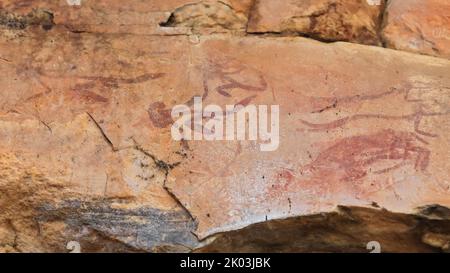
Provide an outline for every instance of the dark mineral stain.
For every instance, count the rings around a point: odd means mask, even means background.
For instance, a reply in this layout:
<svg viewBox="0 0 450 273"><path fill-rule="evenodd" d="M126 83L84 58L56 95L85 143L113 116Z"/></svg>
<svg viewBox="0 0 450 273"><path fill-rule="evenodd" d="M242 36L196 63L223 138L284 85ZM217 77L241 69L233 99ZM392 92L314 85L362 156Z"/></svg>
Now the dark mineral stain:
<svg viewBox="0 0 450 273"><path fill-rule="evenodd" d="M421 214L428 217L435 217L443 219L450 219L450 208L438 205L430 205L428 206L421 207L419 208L420 214Z"/></svg>
<svg viewBox="0 0 450 273"><path fill-rule="evenodd" d="M35 9L26 15L22 15L8 12L4 11L0 11L0 25L2 25L12 29L24 29L30 26L40 26L46 31L51 29L54 25L53 21L54 17L52 13L48 11L41 9Z"/></svg>
<svg viewBox="0 0 450 273"><path fill-rule="evenodd" d="M198 242L192 232L196 229L196 224L192 219L185 211L181 210L166 211L149 207L142 207L135 209L131 209L113 208L113 201L91 201L69 200L58 206L50 205L46 205L40 208L41 215L38 220L41 221L64 221L71 229L76 230L83 226L87 227L120 241L125 243L131 247L148 251L155 251L155 249L167 248L174 249L178 251L188 251L196 246Z"/></svg>

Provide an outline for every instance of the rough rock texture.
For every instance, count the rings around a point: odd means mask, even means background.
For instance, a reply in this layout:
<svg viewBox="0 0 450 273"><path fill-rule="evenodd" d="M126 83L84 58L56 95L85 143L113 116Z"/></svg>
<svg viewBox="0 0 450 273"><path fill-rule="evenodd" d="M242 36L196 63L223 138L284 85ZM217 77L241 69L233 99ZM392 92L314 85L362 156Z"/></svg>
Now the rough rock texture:
<svg viewBox="0 0 450 273"><path fill-rule="evenodd" d="M449 171L450 60L386 49L346 43L327 44L305 38L249 35L245 32L247 18L252 18L252 1L129 1L124 7L121 1L81 1L81 6L71 6L62 1L1 1L0 8L0 145L0 252L43 252L66 251L68 241L79 241L82 252L278 251L367 251L366 242L378 240L386 251L448 251L450 192ZM202 96L204 105L275 104L280 106L280 147L275 152L261 152L256 141L173 141L170 130L172 106L180 104L192 105L193 96ZM400 238L403 244L394 246L392 238ZM288 238L285 231L300 232Z"/></svg>
<svg viewBox="0 0 450 273"><path fill-rule="evenodd" d="M341 43L330 45L301 39L223 38L206 38L193 51L194 59L203 61L205 80L204 90L210 90L203 104L235 104L245 100L257 105L280 105L280 146L275 152L261 152L259 145L253 142L213 141L194 141L189 144L189 158L170 173L167 185L199 222L197 233L201 239L214 233L239 228L251 223L276 218L327 211L338 205L367 206L374 202L389 210L411 214L416 207L437 203L450 206L448 174L450 167L448 150L444 148L449 139L450 64L447 60L424 57L372 47ZM230 95L222 94L225 89Z"/></svg>
<svg viewBox="0 0 450 273"><path fill-rule="evenodd" d="M422 208L423 215L414 216L389 212L382 209L374 209L343 207L338 207L338 211L325 214L320 214L303 217L294 217L285 219L268 221L251 225L243 229L217 235L211 238L206 246L200 247L194 252L314 252L367 252L372 249L367 247L368 242L380 242L380 252L399 252L403 253L424 252L435 252L437 248L445 252L450 252L450 235L447 231L450 229L449 212L447 208L433 207ZM447 213L437 218L430 219L427 210L443 210Z"/></svg>
<svg viewBox="0 0 450 273"><path fill-rule="evenodd" d="M189 32L196 27L208 28L212 31L237 30L242 30L246 24L248 13L252 0L197 1L193 0L177 0L155 1L129 0L125 5L123 0L81 0L81 5L68 5L68 0L38 0L30 1L4 0L0 4L0 8L12 13L24 15L35 9L41 9L51 12L55 17L54 23L75 32L129 33L144 35L154 34L159 35L175 35ZM162 28L159 24L171 26L171 28Z"/></svg>
<svg viewBox="0 0 450 273"><path fill-rule="evenodd" d="M26 27L36 25L41 26L45 29L48 30L52 28L54 23L53 20L53 14L47 11L40 9L34 9L25 15L16 14L5 11L0 11L0 25L10 28L15 29L25 29Z"/></svg>
<svg viewBox="0 0 450 273"><path fill-rule="evenodd" d="M318 39L328 41L347 41L359 43L376 45L380 44L379 35L379 30L381 26L384 4L384 0L378 5L370 5L367 0L290 0L283 1L264 0L256 0L251 15L248 27L248 31L254 33L260 33L271 32L280 33L284 32L297 33Z"/></svg>
<svg viewBox="0 0 450 273"><path fill-rule="evenodd" d="M387 9L385 19L385 26L383 30L383 35L386 45L392 48L442 57L450 58L450 2L445 0L428 0L424 1L418 0L405 1L401 0L390 0Z"/></svg>
<svg viewBox="0 0 450 273"><path fill-rule="evenodd" d="M38 29L28 36L10 36L10 30L6 30L2 35L1 85L9 90L1 101L1 129L3 171L1 182L2 199L7 207L3 207L1 218L17 227L20 232L37 233L40 222L56 221L65 233L64 238L82 236L85 232L83 228L95 230L106 236L117 236L131 245L148 251L166 245L180 245L185 249L191 245L194 237L190 231L194 226L192 219L162 187L171 164L162 162L178 155L164 153L166 145L179 146L178 142L172 144L168 135L164 138L146 129L150 126L147 108L158 97L157 93L170 95L167 90L179 90L176 86L185 81L186 73L175 68L184 62L181 56L174 62L166 61L181 54L188 42L186 38L169 37L162 39L131 36L108 37L89 34L78 34L55 29L50 32ZM17 251L39 251L47 249L45 244L37 244L17 242ZM64 185L52 191L49 182ZM169 228L165 223L177 223L178 230ZM162 43L171 45L161 52ZM71 236L73 226L80 231ZM65 244L59 244L57 250L64 249ZM102 128L111 132L106 135ZM179 82L174 81L171 77L178 78ZM15 47L24 49L18 52ZM184 59L187 65L187 55Z"/></svg>
<svg viewBox="0 0 450 273"><path fill-rule="evenodd" d="M202 30L206 28L217 28L227 30L244 30L247 23L247 18L243 13L239 14L234 11L232 7L222 2L201 2L199 3L184 5L173 12L167 21L161 24L162 26L173 27L188 27L195 31Z"/></svg>

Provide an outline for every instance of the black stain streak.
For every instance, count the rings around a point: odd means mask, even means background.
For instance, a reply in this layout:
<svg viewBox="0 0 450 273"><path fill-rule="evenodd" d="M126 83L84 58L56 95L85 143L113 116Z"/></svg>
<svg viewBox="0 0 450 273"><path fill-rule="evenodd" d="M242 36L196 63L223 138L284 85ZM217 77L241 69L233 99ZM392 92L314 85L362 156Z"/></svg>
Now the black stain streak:
<svg viewBox="0 0 450 273"><path fill-rule="evenodd" d="M71 228L76 229L82 226L86 226L101 233L125 243L135 248L147 251L152 251L156 248L167 247L171 247L181 249L188 251L194 248L198 243L198 239L192 234L196 228L196 224L188 214L182 210L167 211L149 207L142 207L134 209L113 208L114 203L110 201L90 201L70 200L58 206L46 205L40 208L41 214L39 221L63 221Z"/></svg>
<svg viewBox="0 0 450 273"><path fill-rule="evenodd" d="M46 10L40 9L36 9L25 15L21 15L8 12L4 11L0 11L0 25L5 26L11 29L17 29L22 30L30 26L40 26L47 31L52 29L54 25L54 20L53 22L54 17L52 13Z"/></svg>

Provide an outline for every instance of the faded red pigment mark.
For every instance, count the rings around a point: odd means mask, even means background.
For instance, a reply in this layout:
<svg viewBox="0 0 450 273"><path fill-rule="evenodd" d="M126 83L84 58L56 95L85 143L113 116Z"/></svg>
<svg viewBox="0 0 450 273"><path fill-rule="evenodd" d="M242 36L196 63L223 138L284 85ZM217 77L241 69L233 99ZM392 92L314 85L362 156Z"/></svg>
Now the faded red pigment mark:
<svg viewBox="0 0 450 273"><path fill-rule="evenodd" d="M211 89L223 97L236 99L239 98L231 93L234 90L242 90L246 92L262 92L267 89L268 85L261 72L253 68L247 66L237 61L226 58L221 60L211 61L203 71L203 93L200 95L195 95L188 101L185 104L189 106L193 106L195 97L201 96L202 100L206 100L210 94ZM234 105L248 106L257 96L257 94L251 94L235 103ZM192 130L203 132L203 126L193 126ZM218 81L219 85L214 88L210 87L210 81ZM224 113L225 117L230 115L234 115L234 111ZM203 121L208 119L202 116ZM253 79L258 79L255 83Z"/></svg>
<svg viewBox="0 0 450 273"><path fill-rule="evenodd" d="M300 120L300 122L308 127L307 131L313 132L318 131L327 131L339 128L353 121L368 119L396 120L400 121L404 120L408 121L412 121L414 126L414 130L418 139L425 143L427 142L422 138L419 135L430 137L437 137L437 135L432 133L426 132L420 129L420 124L423 118L425 117L440 116L450 114L448 113L424 113L420 111L415 113L407 115L396 116L392 115L372 114L359 114L347 117L330 122L327 123L317 124L305 121L306 120Z"/></svg>
<svg viewBox="0 0 450 273"><path fill-rule="evenodd" d="M366 95L355 95L351 96L333 97L315 97L305 96L305 98L313 104L316 105L316 104L325 105L316 110L314 110L310 113L321 113L327 110L331 109L336 108L338 104L345 104L357 102L369 101L378 99L386 97L391 95L395 95L407 92L407 89L402 90L392 87L387 91L374 94Z"/></svg>
<svg viewBox="0 0 450 273"><path fill-rule="evenodd" d="M414 103L416 109L414 113L403 115L365 114L358 114L327 122L318 124L309 122L305 120L300 120L298 121L309 128L305 129L300 129L300 131L307 131L312 132L323 131L327 131L341 128L351 122L361 120L372 119L407 121L412 122L413 128L414 128L415 138L424 143L429 143L422 137L438 137L438 135L420 129L422 120L427 117L450 115L450 110L438 111L427 111L427 104L432 104L440 100L440 98L431 96L423 96L428 99L411 99L410 94L412 90L419 90L423 93L429 92L430 88L415 88L409 85L407 87L401 90L392 87L389 91L372 95L359 95L334 99L333 105L350 103L374 100L394 95L402 95L406 103ZM334 107L326 106L326 107L317 111L312 111L315 113L319 113ZM317 97L319 98L309 98L312 99L323 100L324 98ZM443 89L450 89L449 87L442 86Z"/></svg>
<svg viewBox="0 0 450 273"><path fill-rule="evenodd" d="M117 88L122 84L135 84L142 83L160 78L165 76L165 73L146 73L136 77L131 77L127 78L123 77L110 76L106 77L102 76L84 76L52 75L39 68L34 68L18 69L18 74L22 74L37 81L47 92L34 95L26 99L25 101L29 101L40 98L43 95L50 94L52 90L44 79L46 78L50 79L59 80L57 79L65 80L84 81L84 83L78 83L70 90L75 94L69 94L88 101L89 102L100 102L104 103L108 102L109 99L91 90L96 88L98 83L100 85L97 89L101 91L108 92L110 89Z"/></svg>
<svg viewBox="0 0 450 273"><path fill-rule="evenodd" d="M88 102L95 103L107 103L109 100L105 97L98 94L90 90L95 88L95 84L96 86L95 82L87 82L89 83L81 84L76 84L72 90L74 94L74 97L77 97L82 99Z"/></svg>
<svg viewBox="0 0 450 273"><path fill-rule="evenodd" d="M289 186L294 182L294 178L295 178L293 174L290 170L284 169L278 172L277 172L274 178L274 182L271 186L271 191L274 192L284 192L288 191Z"/></svg>
<svg viewBox="0 0 450 273"><path fill-rule="evenodd" d="M45 91L47 92L40 92L36 94L32 95L29 97L25 99L24 98L24 102L28 102L31 101L36 100L43 97L50 92Z"/></svg>
<svg viewBox="0 0 450 273"><path fill-rule="evenodd" d="M343 174L339 181L354 181L366 176L371 165L384 160L389 161L402 161L382 170L374 171L374 173L384 173L398 168L413 161L415 170L420 171L425 171L429 164L430 152L427 148L419 146L416 138L412 133L404 132L398 132L388 129L373 135L356 136L343 139L324 151L310 164L305 169L313 173L323 171L343 170Z"/></svg>
<svg viewBox="0 0 450 273"><path fill-rule="evenodd" d="M156 79L163 77L166 73L147 73L134 78L112 77L89 76L78 77L78 78L91 81L97 81L104 85L106 87L113 88L117 88L121 84L134 84L141 83Z"/></svg>
<svg viewBox="0 0 450 273"><path fill-rule="evenodd" d="M235 104L235 107L239 105L243 106L245 107L249 105L253 99L257 97L256 95L252 95L254 96L250 96L240 101Z"/></svg>
<svg viewBox="0 0 450 273"><path fill-rule="evenodd" d="M224 97L233 98L232 90L242 90L246 92L254 92L258 93L266 91L268 87L268 84L260 71L235 60L227 58L224 59L212 61L205 68L203 77L208 80L203 81L206 86L206 90L209 90L209 82L218 82L218 84L215 88L211 89ZM241 100L238 104L244 104L248 105L257 95L253 94Z"/></svg>
<svg viewBox="0 0 450 273"><path fill-rule="evenodd" d="M149 106L148 110L148 114L151 121L154 126L158 128L165 128L171 125L173 121L171 115L171 110L167 109L166 105L162 102L154 102Z"/></svg>
<svg viewBox="0 0 450 273"><path fill-rule="evenodd" d="M118 88L122 84L132 84L141 83L164 76L164 73L148 74L149 73L133 78L107 77L90 76L78 77L78 78L89 82L81 84L76 84L73 90L76 94L76 96L84 99L90 102L98 102L105 103L109 101L106 97L100 95L90 90L95 88L97 83L99 83L104 87L99 89L112 88Z"/></svg>
<svg viewBox="0 0 450 273"><path fill-rule="evenodd" d="M364 135L345 138L338 141L333 145L320 152L318 156L309 164L300 168L298 172L303 179L293 177L292 173L287 173L284 169L276 173L273 179L278 183L269 187L268 191L269 197L277 196L284 192L290 192L298 190L300 187L317 189L321 192L329 192L337 188L341 185L349 183L354 186L361 184L363 179L370 173L377 175L388 173L407 165L412 165L416 171L421 172L426 171L429 165L431 151L422 145L426 145L417 139L413 133L405 132L398 132L388 129L372 135ZM384 167L377 170L375 165L382 163Z"/></svg>
<svg viewBox="0 0 450 273"><path fill-rule="evenodd" d="M74 96L79 97L88 102L93 103L107 103L109 100L107 98L97 94L97 93L90 91L83 91L75 90L73 91L77 94Z"/></svg>

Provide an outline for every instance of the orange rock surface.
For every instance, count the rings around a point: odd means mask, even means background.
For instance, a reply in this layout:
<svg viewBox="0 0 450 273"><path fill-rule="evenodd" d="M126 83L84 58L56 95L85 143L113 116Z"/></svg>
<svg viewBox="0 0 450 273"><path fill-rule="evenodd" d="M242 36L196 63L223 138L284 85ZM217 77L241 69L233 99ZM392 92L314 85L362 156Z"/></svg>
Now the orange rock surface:
<svg viewBox="0 0 450 273"><path fill-rule="evenodd" d="M298 33L326 41L347 41L365 44L372 44L376 45L380 43L378 33L381 26L384 1L381 1L379 5L370 5L370 2L366 0L318 0L320 1L308 0L299 1L293 0L284 1L262 0L257 0L251 14L248 31L257 33L274 32L291 32Z"/></svg>
<svg viewBox="0 0 450 273"><path fill-rule="evenodd" d="M66 251L68 241L80 242L82 252L105 252L272 251L263 237L279 242L278 251L366 251L365 241L379 240L391 252L412 251L421 252L448 251L450 192L448 143L450 139L450 60L400 51L345 42L325 43L281 32L275 35L268 28L255 35L250 28L276 22L261 10L259 22L251 14L262 8L251 1L128 1L81 1L79 6L62 1L1 1L0 6L0 155L0 252L45 252ZM245 140L216 141L196 140L175 141L171 133L173 107L177 105L193 106L193 97L202 97L204 106L279 105L279 146L273 151L261 151L261 141ZM355 24L346 41L373 45L379 35L361 36L361 25ZM373 24L365 19L378 17L380 7L369 7L357 22ZM287 231L296 229L310 235L316 226L319 237L283 237ZM289 1L259 1L285 9ZM357 229L354 241L340 237ZM403 243L398 246L388 242L399 235ZM381 230L373 219L378 219L389 227ZM347 217L359 219L349 226ZM354 9L344 9L343 19ZM246 237L246 246L238 244ZM416 227L409 230L405 222Z"/></svg>
<svg viewBox="0 0 450 273"><path fill-rule="evenodd" d="M414 0L410 1L392 0L387 7L385 19L385 27L383 31L383 35L387 46L396 49L425 54L450 58L450 2L443 0L430 0L424 1Z"/></svg>

